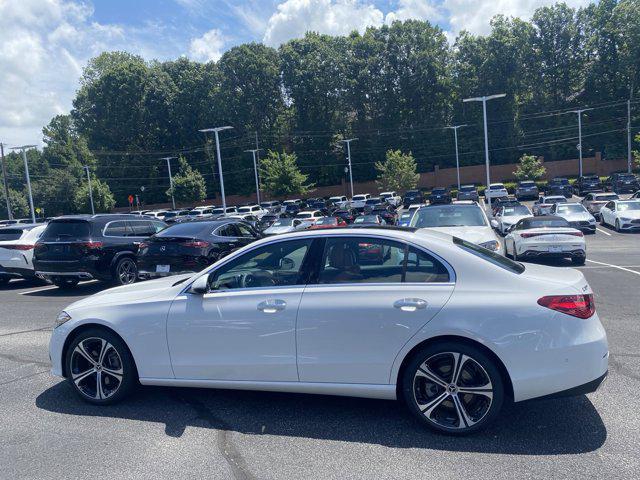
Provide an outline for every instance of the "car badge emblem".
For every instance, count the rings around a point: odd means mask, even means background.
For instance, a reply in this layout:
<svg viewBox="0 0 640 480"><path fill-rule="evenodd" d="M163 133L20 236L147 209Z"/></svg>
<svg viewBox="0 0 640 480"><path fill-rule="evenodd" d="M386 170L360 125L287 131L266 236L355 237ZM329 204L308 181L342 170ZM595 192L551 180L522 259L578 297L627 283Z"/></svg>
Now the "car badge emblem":
<svg viewBox="0 0 640 480"><path fill-rule="evenodd" d="M166 247L165 246L161 246L160 249L160 251L165 251L166 249Z"/></svg>

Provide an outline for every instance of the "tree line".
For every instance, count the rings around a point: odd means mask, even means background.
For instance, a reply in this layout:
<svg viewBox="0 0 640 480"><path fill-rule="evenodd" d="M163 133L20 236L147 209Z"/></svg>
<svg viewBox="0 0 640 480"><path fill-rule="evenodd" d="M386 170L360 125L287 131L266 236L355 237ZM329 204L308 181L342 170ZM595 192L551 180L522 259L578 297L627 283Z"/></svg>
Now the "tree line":
<svg viewBox="0 0 640 480"><path fill-rule="evenodd" d="M576 10L563 3L537 9L530 21L498 15L491 20L491 32L483 36L462 31L451 44L439 27L414 19L343 36L331 36L310 32L275 49L259 43L247 43L229 49L218 62L198 63L182 57L172 61L148 61L127 52L106 52L92 59L84 70L70 115L56 116L44 130L44 150L30 152L30 168L34 178L35 203L48 206L52 213L82 211L83 165L89 165L105 207L126 204L128 195L137 193L144 203L167 202L169 181L164 156L178 156L174 166L184 178L178 182L189 195L215 197L219 190L213 140L197 130L227 125L234 128L220 133L226 194L247 194L254 190L252 156L245 150L258 148L266 169L284 155L267 152L294 153L299 185L330 185L345 180L346 155L340 140L357 136L350 146L355 181L374 180L377 166L389 151L413 155L418 173L456 165L452 132L445 126L467 124L458 130L461 166L477 164L484 160L481 104L461 102L468 97L500 93L508 95L487 104L492 163L511 163L528 154L554 160L577 157L577 117L570 110L587 105L595 109L583 113L583 154L601 151L605 159L626 156L626 100L631 98L636 132L640 115L640 0L604 0ZM21 159L15 154L7 155L10 184L17 203L24 197Z"/></svg>

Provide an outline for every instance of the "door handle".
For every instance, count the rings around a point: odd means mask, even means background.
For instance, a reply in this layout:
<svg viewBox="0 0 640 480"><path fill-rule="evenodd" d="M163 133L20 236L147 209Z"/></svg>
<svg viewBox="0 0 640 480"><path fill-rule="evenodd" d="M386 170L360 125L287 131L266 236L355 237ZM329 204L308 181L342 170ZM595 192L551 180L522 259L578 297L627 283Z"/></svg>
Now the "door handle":
<svg viewBox="0 0 640 480"><path fill-rule="evenodd" d="M272 300L268 300L261 302L257 305L257 309L265 313L275 313L284 310L286 306L286 301L278 299L274 299Z"/></svg>
<svg viewBox="0 0 640 480"><path fill-rule="evenodd" d="M417 310L426 308L428 304L425 300L417 298L405 298L396 301L393 305L394 307L399 309L403 311L412 312Z"/></svg>

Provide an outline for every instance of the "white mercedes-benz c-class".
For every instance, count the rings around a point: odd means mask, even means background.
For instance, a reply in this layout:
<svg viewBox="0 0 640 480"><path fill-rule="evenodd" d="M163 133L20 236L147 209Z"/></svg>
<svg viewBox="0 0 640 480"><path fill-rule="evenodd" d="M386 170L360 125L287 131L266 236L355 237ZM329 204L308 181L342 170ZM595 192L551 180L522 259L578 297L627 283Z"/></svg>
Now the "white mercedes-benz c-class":
<svg viewBox="0 0 640 480"><path fill-rule="evenodd" d="M607 337L595 311L592 291L580 271L518 263L466 241L436 231L393 228L353 228L299 232L258 240L196 274L170 277L107 290L72 304L59 315L49 346L54 375L66 377L74 390L89 403L108 404L121 400L138 384L151 385L280 391L404 400L416 417L433 429L458 435L481 429L499 416L503 402L593 392L606 377L608 360Z"/></svg>

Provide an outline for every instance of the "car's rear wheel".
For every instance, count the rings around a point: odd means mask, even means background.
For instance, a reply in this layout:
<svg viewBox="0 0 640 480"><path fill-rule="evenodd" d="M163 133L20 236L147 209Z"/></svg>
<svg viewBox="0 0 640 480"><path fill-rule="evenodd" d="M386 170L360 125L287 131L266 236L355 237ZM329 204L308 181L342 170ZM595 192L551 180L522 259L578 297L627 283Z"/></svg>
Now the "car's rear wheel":
<svg viewBox="0 0 640 480"><path fill-rule="evenodd" d="M443 342L424 347L414 355L405 369L401 380L403 397L412 413L429 427L437 431L458 435L468 434L484 428L497 418L504 400L504 389L502 377L494 360L479 349L471 345L455 342Z"/></svg>
<svg viewBox="0 0 640 480"><path fill-rule="evenodd" d="M58 287L62 289L70 289L75 288L78 284L80 279L74 278L57 277L52 279L52 283Z"/></svg>
<svg viewBox="0 0 640 480"><path fill-rule="evenodd" d="M571 258L572 264L579 266L585 265L586 261L586 257L582 256L577 256L579 257L573 257Z"/></svg>
<svg viewBox="0 0 640 480"><path fill-rule="evenodd" d="M115 267L115 273L114 277L115 281L118 285L126 285L133 284L137 280L138 274L138 270L135 262L132 258L128 257L122 257L117 263Z"/></svg>
<svg viewBox="0 0 640 480"><path fill-rule="evenodd" d="M105 329L96 328L81 333L73 339L69 346L65 357L67 378L75 392L84 400L90 403L103 405L115 403L125 397L134 389L137 382L137 373L133 359L127 347L118 336Z"/></svg>
<svg viewBox="0 0 640 480"><path fill-rule="evenodd" d="M0 286L4 286L8 284L10 279L8 278L10 277L0 277Z"/></svg>

